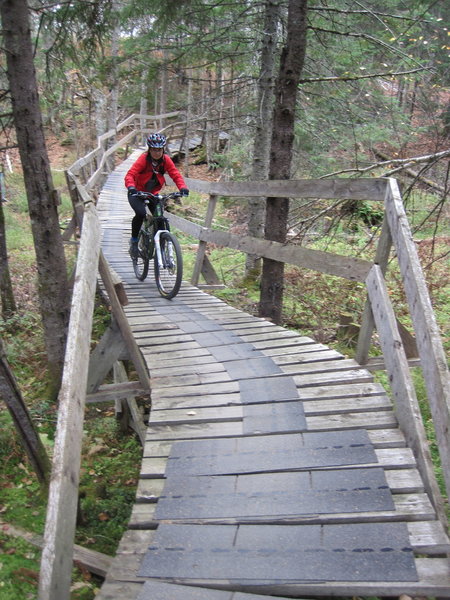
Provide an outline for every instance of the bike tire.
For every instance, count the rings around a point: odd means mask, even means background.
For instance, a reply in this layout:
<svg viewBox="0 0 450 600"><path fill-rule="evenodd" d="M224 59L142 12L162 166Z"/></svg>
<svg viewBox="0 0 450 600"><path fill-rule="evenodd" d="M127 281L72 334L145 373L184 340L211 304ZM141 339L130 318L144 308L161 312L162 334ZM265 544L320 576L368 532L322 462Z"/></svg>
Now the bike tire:
<svg viewBox="0 0 450 600"><path fill-rule="evenodd" d="M157 252L154 253L154 270L156 285L161 296L167 299L174 298L179 291L181 285L183 272L183 262L181 248L177 239L170 231L162 231L159 238L163 264L161 269L158 263Z"/></svg>
<svg viewBox="0 0 450 600"><path fill-rule="evenodd" d="M147 276L149 268L150 253L149 250L149 236L140 230L138 238L138 256L133 259L133 267L136 278L141 281L145 280Z"/></svg>

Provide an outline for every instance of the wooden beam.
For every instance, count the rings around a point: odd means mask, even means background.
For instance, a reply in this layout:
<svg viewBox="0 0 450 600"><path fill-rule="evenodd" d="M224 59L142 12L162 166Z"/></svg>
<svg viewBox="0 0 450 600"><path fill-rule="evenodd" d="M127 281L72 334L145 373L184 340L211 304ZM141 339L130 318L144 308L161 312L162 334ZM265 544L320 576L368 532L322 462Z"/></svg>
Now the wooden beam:
<svg viewBox="0 0 450 600"><path fill-rule="evenodd" d="M417 252L412 236L396 180L389 179L390 192L386 200L385 209L403 280L406 295L417 340L417 345L422 367L429 402L432 415L447 493L450 498L450 377L445 354L436 320Z"/></svg>
<svg viewBox="0 0 450 600"><path fill-rule="evenodd" d="M145 446L146 428L143 422L142 416L139 411L134 395L130 394L122 394L121 399L125 400L131 418L131 422L130 424L136 432L140 440L142 446ZM114 364L114 380L119 384L128 382L127 374L123 364L119 361Z"/></svg>
<svg viewBox="0 0 450 600"><path fill-rule="evenodd" d="M100 252L99 261L99 271L109 297L113 314L124 340L130 359L133 363L140 381L144 389L149 393L151 388L149 374L145 362L134 337L127 319L114 288L114 284L109 266L102 252Z"/></svg>
<svg viewBox="0 0 450 600"><path fill-rule="evenodd" d="M39 585L39 600L66 600L70 595L72 560L78 498L78 491L86 389L95 292L97 283L97 270L92 268L93 263L97 265L100 247L100 225L95 206L91 203L85 207L70 318L62 383L59 395L59 408L53 460L52 477L50 484Z"/></svg>
<svg viewBox="0 0 450 600"><path fill-rule="evenodd" d="M375 325L369 299L366 300L361 319L361 326L357 342L357 346L355 356L356 361L361 364L366 364L368 360L372 337ZM391 236L389 230L389 226L385 217L384 217L375 257L374 262L381 267L383 275L386 271L392 244Z"/></svg>
<svg viewBox="0 0 450 600"><path fill-rule="evenodd" d="M361 259L336 255L330 253L306 248L291 244L282 244L277 242L246 236L240 236L199 226L174 215L170 215L171 224L184 232L195 236L203 243L207 242L235 249L247 253L276 260L301 267L315 270L354 281L364 282L373 263ZM193 275L192 281L195 286Z"/></svg>
<svg viewBox="0 0 450 600"><path fill-rule="evenodd" d="M205 256L206 248L206 241L201 240L197 252L196 259L191 280L191 282L194 286L198 284L203 265L203 261ZM217 195L210 195L209 202L205 219L205 227L209 229L212 223L217 203Z"/></svg>
<svg viewBox="0 0 450 600"><path fill-rule="evenodd" d="M121 333L120 329L114 317L110 325L93 351L90 357L87 386L87 393L91 395L95 393L103 382L108 374L112 369L114 364L126 349L126 345Z"/></svg>
<svg viewBox="0 0 450 600"><path fill-rule="evenodd" d="M90 572L104 578L110 568L114 558L110 556L75 544L73 550L73 562L79 564ZM19 538L24 540L33 546L39 548L43 548L43 536L29 532L19 527L0 521L0 526L3 534Z"/></svg>
<svg viewBox="0 0 450 600"><path fill-rule="evenodd" d="M243 198L254 197L260 197L264 200L266 196L275 197L356 200L384 201L388 184L386 178L371 178L349 179L340 178L327 180L272 180L237 182L208 182L191 179L186 179L186 183L191 190L212 195Z"/></svg>
<svg viewBox="0 0 450 600"><path fill-rule="evenodd" d="M436 479L426 435L415 391L393 309L386 288L383 275L380 266L373 265L366 282L373 313L379 336L393 397L394 410L409 447L413 450L427 491L436 511L444 526L447 522L444 505Z"/></svg>
<svg viewBox="0 0 450 600"><path fill-rule="evenodd" d="M118 398L122 398L128 396L133 396L148 393L142 386L142 384L138 381L125 381L120 383L114 383L100 386L96 392L87 395L86 400L87 403L97 403L114 402Z"/></svg>

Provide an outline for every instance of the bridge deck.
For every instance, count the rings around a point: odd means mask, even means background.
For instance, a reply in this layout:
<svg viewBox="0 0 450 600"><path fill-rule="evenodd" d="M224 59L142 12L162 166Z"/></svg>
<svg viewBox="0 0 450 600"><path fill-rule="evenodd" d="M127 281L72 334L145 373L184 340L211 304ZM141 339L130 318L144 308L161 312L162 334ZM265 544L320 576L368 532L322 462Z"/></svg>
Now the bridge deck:
<svg viewBox="0 0 450 600"><path fill-rule="evenodd" d="M160 298L151 276L144 283L135 280L127 253L131 213L123 187L123 176L134 155L110 176L100 196L99 209L103 224L103 250L110 264L125 283L130 304L124 309L152 376L152 406L136 499L128 529L98 599L181 600L257 600L259 594L282 596L397 595L404 593L450 597L449 562L441 556L450 551L449 541L427 496L412 453L398 428L389 397L368 371L322 344L236 309L186 284L172 302Z"/></svg>

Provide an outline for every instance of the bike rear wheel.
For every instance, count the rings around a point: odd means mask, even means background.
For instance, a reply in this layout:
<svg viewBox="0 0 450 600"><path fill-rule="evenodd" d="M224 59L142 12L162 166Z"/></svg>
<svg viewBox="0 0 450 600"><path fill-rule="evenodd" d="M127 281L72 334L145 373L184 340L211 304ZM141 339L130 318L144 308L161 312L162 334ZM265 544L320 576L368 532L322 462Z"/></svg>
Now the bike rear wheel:
<svg viewBox="0 0 450 600"><path fill-rule="evenodd" d="M183 270L183 266L181 249L178 241L174 235L168 231L161 231L159 239L163 266L161 268L158 262L157 251L154 255L154 269L156 285L161 296L167 299L173 298L178 292L181 285Z"/></svg>
<svg viewBox="0 0 450 600"><path fill-rule="evenodd" d="M149 249L150 243L149 236L141 230L138 237L138 253L137 257L133 258L133 266L135 275L138 280L143 281L147 277L149 266L150 254Z"/></svg>

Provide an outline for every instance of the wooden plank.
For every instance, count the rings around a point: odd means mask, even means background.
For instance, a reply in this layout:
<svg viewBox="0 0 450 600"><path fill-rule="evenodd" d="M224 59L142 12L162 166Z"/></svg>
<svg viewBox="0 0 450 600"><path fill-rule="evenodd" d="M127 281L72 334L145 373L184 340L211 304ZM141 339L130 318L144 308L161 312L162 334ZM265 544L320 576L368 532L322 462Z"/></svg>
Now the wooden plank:
<svg viewBox="0 0 450 600"><path fill-rule="evenodd" d="M375 450L376 462L359 465L362 466L381 466L386 470L393 470L397 471L402 469L409 470L416 468L416 463L413 455L410 449L406 448L379 448ZM142 465L141 477L149 478L165 476L167 456L147 457L149 442L158 441L150 433L147 440ZM208 438L200 437L194 438L185 434L184 437L180 435L177 441L204 440ZM290 470L312 470L311 466L301 469L299 466ZM165 447L168 456L171 449L171 444L167 443ZM280 470L289 471L287 467L281 466L274 471ZM173 442L176 440L166 439L166 442ZM226 435L219 439L226 440Z"/></svg>
<svg viewBox="0 0 450 600"><path fill-rule="evenodd" d="M161 389L155 388L152 393L152 398L157 398L177 396L190 396L192 395L197 396L200 394L221 394L230 392L232 393L239 392L239 386L237 382L233 382L228 382L211 384L202 384L191 386L187 388L183 386L177 387L177 386L162 388Z"/></svg>
<svg viewBox="0 0 450 600"><path fill-rule="evenodd" d="M326 580L331 584L345 580L360 583L367 580L411 583L417 581L413 555L409 546L408 532L405 523L346 523L342 524L307 524L286 526L280 525L251 526L160 524L152 542L152 547L142 562L139 574L148 577L154 576L175 579L180 582L195 583L200 580L211 583L218 580L232 580L233 586L261 585L268 589L282 581L294 584L300 581L312 583ZM171 550L175 543L178 550L176 554ZM265 560L260 559L263 548ZM386 552L387 538L390 550ZM220 560L215 554L220 551ZM371 551L360 552L363 548Z"/></svg>
<svg viewBox="0 0 450 600"><path fill-rule="evenodd" d="M383 387L378 383L369 382L357 383L348 383L345 385L336 385L332 384L324 386L320 385L320 381L316 386L301 387L301 379L298 389L299 398L303 400L312 400L332 398L354 398L371 395L383 395L386 393Z"/></svg>
<svg viewBox="0 0 450 600"><path fill-rule="evenodd" d="M245 587L247 592L262 592L272 595L276 594L285 597L298 597L302 594L309 596L349 596L366 596L371 595L390 596L400 596L405 593L414 596L428 596L450 598L450 566L447 558L419 558L414 561L420 578L414 584L402 582L367 582L359 583L323 581L312 584L299 583L290 585L282 584L268 588L257 585ZM136 575L144 555L137 555L124 556L114 573L117 579L129 582L140 582L143 578ZM233 591L233 586L228 582L221 581L217 583L223 589L229 589Z"/></svg>
<svg viewBox="0 0 450 600"><path fill-rule="evenodd" d="M226 383L232 381L226 370L206 373L197 372L186 375L169 375L166 377L151 377L152 385L157 386L159 392L164 388L178 388L182 386L185 388L201 385L209 385Z"/></svg>
<svg viewBox="0 0 450 600"><path fill-rule="evenodd" d="M342 385L355 383L372 382L374 377L366 370L354 369L348 369L350 370L339 372L328 372L294 375L293 378L298 388L323 385Z"/></svg>
<svg viewBox="0 0 450 600"><path fill-rule="evenodd" d="M398 424L393 411L373 411L373 412L338 414L311 416L307 417L307 424L308 430L315 431L330 431L342 429L348 429L364 427L368 430L375 429L383 429L396 427Z"/></svg>
<svg viewBox="0 0 450 600"><path fill-rule="evenodd" d="M313 524L320 525L363 523L387 523L404 522L435 523L435 512L426 494L400 494L394 496L394 510L367 511L358 513L350 512L346 513L301 515L289 517L285 516L258 517L254 516L244 517L238 519L234 517L216 517L197 519L184 517L177 520L172 518L162 519L162 522L186 524L225 525L249 524L267 526L272 524L291 525ZM410 539L411 543L416 542L417 546L412 549L423 554L438 555L450 551L450 544L442 528L439 540L433 534L433 530L428 531L424 526L417 528L417 537ZM161 520L156 517L157 503L135 504L129 522L130 529L141 530L156 530ZM436 544L433 548L432 541Z"/></svg>
<svg viewBox="0 0 450 600"><path fill-rule="evenodd" d="M283 364L282 369L284 373L292 375L312 374L321 373L339 373L342 371L346 371L360 369L369 377L373 377L364 367L360 367L353 359L345 359L340 357L336 360L331 360L320 362L321 361L304 363L300 364L296 363L290 364Z"/></svg>
<svg viewBox="0 0 450 600"><path fill-rule="evenodd" d="M107 580L102 585L96 596L96 600L116 600L120 598L120 600L137 600L138 595L140 594L143 587L143 581L135 582L111 581Z"/></svg>
<svg viewBox="0 0 450 600"><path fill-rule="evenodd" d="M152 376L156 378L163 377L182 376L186 376L190 374L201 375L215 373L221 373L225 372L225 368L222 363L215 361L211 356L211 362L201 361L197 359L197 364L192 364L186 365L184 361L174 366L168 366L165 364L159 365L161 366L152 368Z"/></svg>
<svg viewBox="0 0 450 600"><path fill-rule="evenodd" d="M160 423L176 423L226 421L241 418L245 415L245 407L241 405L231 405L225 396L210 396L210 406L203 402L200 407L193 407L186 402L185 407L180 407L176 400L169 399L165 401L156 400L152 402L151 424ZM326 400L305 402L303 406L306 416L328 415L367 412L392 410L392 405L387 396L371 396L358 401L352 400ZM216 398L221 399L222 404L217 404Z"/></svg>
<svg viewBox="0 0 450 600"><path fill-rule="evenodd" d="M231 181L223 182L202 182L192 179L187 180L189 186L192 190L222 196L243 197L282 197L305 198L336 199L350 199L361 200L384 201L388 182L383 178L343 179L321 179L252 181L240 182Z"/></svg>

